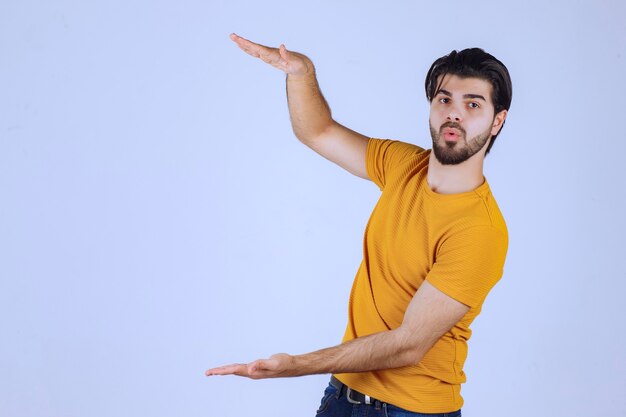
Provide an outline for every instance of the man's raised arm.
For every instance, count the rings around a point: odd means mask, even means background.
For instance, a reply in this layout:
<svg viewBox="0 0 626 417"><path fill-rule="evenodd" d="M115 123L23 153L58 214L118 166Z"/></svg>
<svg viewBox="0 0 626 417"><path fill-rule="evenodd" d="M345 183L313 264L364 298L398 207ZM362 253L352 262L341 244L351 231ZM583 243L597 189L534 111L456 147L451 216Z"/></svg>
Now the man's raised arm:
<svg viewBox="0 0 626 417"><path fill-rule="evenodd" d="M297 138L303 143L324 157L352 173L362 178L369 179L366 168L366 153L368 138L341 125L332 119L331 111L321 92L316 78L314 65L308 57L296 52L288 51L283 44L278 48L270 48L250 41L235 34L230 34L231 39L244 51L250 55L258 58L287 74L287 91L289 111L293 130Z"/></svg>

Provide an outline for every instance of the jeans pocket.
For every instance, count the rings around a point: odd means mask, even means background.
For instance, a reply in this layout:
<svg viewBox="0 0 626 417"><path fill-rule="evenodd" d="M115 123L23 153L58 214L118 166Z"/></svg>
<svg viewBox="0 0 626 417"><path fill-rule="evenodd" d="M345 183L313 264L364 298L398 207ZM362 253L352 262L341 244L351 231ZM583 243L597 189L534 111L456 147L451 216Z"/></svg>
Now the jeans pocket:
<svg viewBox="0 0 626 417"><path fill-rule="evenodd" d="M318 416L325 412L327 409L329 404L333 398L336 394L337 390L335 387L330 384L329 385L326 389L325 388L324 394L320 403L320 405L316 413L316 416Z"/></svg>

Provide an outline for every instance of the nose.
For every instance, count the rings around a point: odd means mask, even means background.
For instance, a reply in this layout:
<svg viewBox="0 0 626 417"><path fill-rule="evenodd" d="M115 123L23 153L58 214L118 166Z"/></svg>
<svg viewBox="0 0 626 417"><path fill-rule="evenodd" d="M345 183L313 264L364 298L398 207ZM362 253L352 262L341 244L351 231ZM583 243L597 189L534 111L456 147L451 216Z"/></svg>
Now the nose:
<svg viewBox="0 0 626 417"><path fill-rule="evenodd" d="M447 117L447 118L449 121L460 122L462 121L461 115L459 113L451 111Z"/></svg>
<svg viewBox="0 0 626 417"><path fill-rule="evenodd" d="M462 115L461 113L455 106L451 106L448 113L447 120L457 122L461 122L462 120Z"/></svg>

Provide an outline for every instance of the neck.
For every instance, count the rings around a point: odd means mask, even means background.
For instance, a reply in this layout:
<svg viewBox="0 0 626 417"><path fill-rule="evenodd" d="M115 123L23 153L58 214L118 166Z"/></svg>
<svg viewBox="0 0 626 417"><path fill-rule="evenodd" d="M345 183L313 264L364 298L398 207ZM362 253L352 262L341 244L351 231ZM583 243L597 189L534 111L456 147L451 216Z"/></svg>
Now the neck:
<svg viewBox="0 0 626 417"><path fill-rule="evenodd" d="M484 157L483 152L478 152L467 160L457 165L444 165L439 162L432 151L430 153L427 178L428 184L433 191L440 194L457 194L472 191L484 183L483 166Z"/></svg>

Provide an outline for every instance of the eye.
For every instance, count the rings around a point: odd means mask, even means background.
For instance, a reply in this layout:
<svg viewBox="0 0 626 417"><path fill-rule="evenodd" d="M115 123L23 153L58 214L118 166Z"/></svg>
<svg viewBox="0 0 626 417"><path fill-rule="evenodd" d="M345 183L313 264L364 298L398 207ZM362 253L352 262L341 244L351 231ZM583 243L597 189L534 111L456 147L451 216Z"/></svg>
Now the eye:
<svg viewBox="0 0 626 417"><path fill-rule="evenodd" d="M446 97L443 97L439 99L439 102L443 104L449 103L450 99Z"/></svg>
<svg viewBox="0 0 626 417"><path fill-rule="evenodd" d="M467 105L471 108L478 108L481 106L476 102L471 102Z"/></svg>

